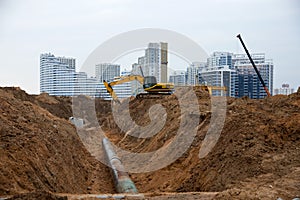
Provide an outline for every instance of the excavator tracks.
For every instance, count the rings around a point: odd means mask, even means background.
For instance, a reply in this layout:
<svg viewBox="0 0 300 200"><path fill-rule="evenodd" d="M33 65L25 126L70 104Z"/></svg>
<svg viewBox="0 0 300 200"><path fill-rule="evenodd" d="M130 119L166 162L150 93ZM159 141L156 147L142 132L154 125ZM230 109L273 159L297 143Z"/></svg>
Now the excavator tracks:
<svg viewBox="0 0 300 200"><path fill-rule="evenodd" d="M171 95L171 93L141 93L137 95L136 98L137 99L161 99L165 96Z"/></svg>

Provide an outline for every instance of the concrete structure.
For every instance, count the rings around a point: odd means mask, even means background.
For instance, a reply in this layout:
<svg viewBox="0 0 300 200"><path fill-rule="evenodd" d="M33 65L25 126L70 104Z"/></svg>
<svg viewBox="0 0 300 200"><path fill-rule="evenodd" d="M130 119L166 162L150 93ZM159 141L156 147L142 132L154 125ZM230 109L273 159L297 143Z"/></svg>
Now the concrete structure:
<svg viewBox="0 0 300 200"><path fill-rule="evenodd" d="M73 93L73 88L74 86L73 81L73 77L75 74L75 67L72 66L74 65L70 65L67 63L73 63L74 58L66 58L60 59L59 57L55 57L54 55L49 53L45 53L40 55L40 91L41 93L46 92L50 94L51 95L57 95L57 93L60 93L65 91L65 95L70 97ZM71 61L66 61L69 60ZM66 62L61 62L64 61Z"/></svg>
<svg viewBox="0 0 300 200"><path fill-rule="evenodd" d="M128 98L134 95L132 89L132 83L128 82L129 83L125 83L118 85L113 86L113 88L115 92L119 99L126 98ZM106 90L105 85L104 87L103 83L100 83L99 87L97 89L97 93L96 97L103 98L101 99L107 100L111 100L112 98Z"/></svg>
<svg viewBox="0 0 300 200"><path fill-rule="evenodd" d="M236 78L236 71L233 66L232 61L232 59L233 53L227 52L213 52L213 54L207 59L207 63L206 66L201 69L198 75L200 85L201 84L212 86L215 86L226 87L227 91L225 92L221 90L213 90L212 93L213 96L230 96L234 97L235 96L236 84L237 79Z"/></svg>
<svg viewBox="0 0 300 200"><path fill-rule="evenodd" d="M288 95L294 93L294 89L289 87L289 84L282 84L282 87L281 88L277 88L274 90L274 94L276 95L280 94L284 95Z"/></svg>
<svg viewBox="0 0 300 200"><path fill-rule="evenodd" d="M150 43L149 42L148 47L145 51L145 55L142 57L138 57L138 62L136 66L141 66L144 74L144 76L155 76L158 82L167 82L168 78L167 72L168 56L168 44L163 42L159 42L161 43Z"/></svg>
<svg viewBox="0 0 300 200"><path fill-rule="evenodd" d="M172 75L169 76L169 82L174 84L176 86L182 86L186 85L186 72L181 70L176 70L178 71L174 71Z"/></svg>
<svg viewBox="0 0 300 200"><path fill-rule="evenodd" d="M221 90L213 90L212 93L213 96L230 96L234 97L235 95L236 75L236 70L230 69L229 66L225 65L223 66L207 67L202 69L199 74L199 84L201 84L211 86L215 86L226 87L227 91L226 92Z"/></svg>
<svg viewBox="0 0 300 200"><path fill-rule="evenodd" d="M76 127L81 128L84 126L84 120L81 118L69 117L69 121L76 126Z"/></svg>
<svg viewBox="0 0 300 200"><path fill-rule="evenodd" d="M40 93L46 92L50 95L59 96L74 96L81 95L95 96L96 89L99 85L94 78L88 78L86 73L82 72L76 72L75 70L76 64L75 66L76 60L73 58L57 57L50 53L40 54Z"/></svg>
<svg viewBox="0 0 300 200"><path fill-rule="evenodd" d="M76 67L76 60L73 58L60 57L56 57L59 62L62 63L67 64L68 66L68 68L75 70L77 69L75 69Z"/></svg>
<svg viewBox="0 0 300 200"><path fill-rule="evenodd" d="M73 96L84 95L93 97L97 96L97 92L101 84L103 84L96 80L98 79L91 77L90 79L85 72L75 72L74 85L74 94L69 96Z"/></svg>
<svg viewBox="0 0 300 200"><path fill-rule="evenodd" d="M194 62L187 68L186 73L186 84L189 85L194 85L198 84L198 78L197 78L200 71L206 67L206 63L202 62Z"/></svg>
<svg viewBox="0 0 300 200"><path fill-rule="evenodd" d="M248 96L250 98L258 99L265 98L267 95L259 80L257 75L246 54L234 54L232 58L232 63L234 67L237 71L236 94L235 96L238 97ZM269 59L265 59L265 53L256 53L251 55L251 56L257 67L263 79L272 96L273 90L273 62Z"/></svg>
<svg viewBox="0 0 300 200"><path fill-rule="evenodd" d="M131 97L133 94L133 92L132 87L135 81L131 81L133 82L127 82L117 85L113 86L114 91L118 97L119 99ZM112 99L110 95L107 92L105 87L102 82L99 87L98 92L99 90L97 98L98 97L102 98L106 100L110 100ZM122 73L121 71L121 76L126 76L131 75L131 72L127 71L123 71ZM114 81L118 80L119 77L115 77L112 81Z"/></svg>
<svg viewBox="0 0 300 200"><path fill-rule="evenodd" d="M168 61L168 43L165 43L161 42L160 45L160 71L161 69L160 78L160 82L165 83L167 83L168 79L167 67Z"/></svg>
<svg viewBox="0 0 300 200"><path fill-rule="evenodd" d="M141 65L137 63L133 63L135 64L132 64L132 68L131 73L133 75L142 75L141 72L140 68L141 66Z"/></svg>
<svg viewBox="0 0 300 200"><path fill-rule="evenodd" d="M143 62L143 58L145 57L140 57L138 60L140 61L137 63L132 64L132 69L131 74L134 75L138 75L142 76L143 75L141 71L142 64ZM142 84L137 81L132 81L131 87L132 91L132 95L135 96L140 93L144 91L143 86Z"/></svg>
<svg viewBox="0 0 300 200"><path fill-rule="evenodd" d="M227 65L229 68L230 69L234 69L233 65L232 64L232 59L233 53L227 52L213 52L213 53L207 60L207 65L209 68L217 66L223 66Z"/></svg>
<svg viewBox="0 0 300 200"><path fill-rule="evenodd" d="M109 81L113 80L116 77L120 76L120 65L116 64L108 63L99 63L101 64L96 64L95 69L95 75L97 80L102 83L104 80Z"/></svg>
<svg viewBox="0 0 300 200"><path fill-rule="evenodd" d="M134 83L130 82L126 82L128 83L119 84L121 85L116 85L113 87L116 94L120 99L125 98L131 97L133 95L132 92L132 84Z"/></svg>
<svg viewBox="0 0 300 200"><path fill-rule="evenodd" d="M207 61L207 66L200 72L199 77L199 81L208 85L219 86L224 86L228 88L227 95L231 96L240 97L246 96L257 99L264 98L266 94L250 61L246 54L235 54L228 52L214 52ZM273 62L269 59L265 59L265 54L261 53L256 53L251 55L251 56L255 63L271 94L273 90ZM215 95L221 91L214 91Z"/></svg>

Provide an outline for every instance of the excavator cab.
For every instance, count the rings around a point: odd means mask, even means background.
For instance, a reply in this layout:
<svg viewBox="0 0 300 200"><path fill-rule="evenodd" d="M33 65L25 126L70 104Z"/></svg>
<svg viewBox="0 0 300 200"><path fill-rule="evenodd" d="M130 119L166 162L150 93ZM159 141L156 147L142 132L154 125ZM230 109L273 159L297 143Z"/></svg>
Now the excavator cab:
<svg viewBox="0 0 300 200"><path fill-rule="evenodd" d="M155 76L147 76L143 78L145 79L144 80L143 87L144 89L153 87L154 86L157 84L157 81Z"/></svg>

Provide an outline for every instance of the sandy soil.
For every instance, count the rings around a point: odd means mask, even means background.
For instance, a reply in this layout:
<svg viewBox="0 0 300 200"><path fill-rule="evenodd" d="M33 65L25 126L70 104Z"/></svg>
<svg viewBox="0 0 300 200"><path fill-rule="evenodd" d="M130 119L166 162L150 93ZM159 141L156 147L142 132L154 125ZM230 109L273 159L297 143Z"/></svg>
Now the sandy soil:
<svg viewBox="0 0 300 200"><path fill-rule="evenodd" d="M199 124L196 135L189 149L181 157L171 164L155 172L129 174L140 192L156 194L168 192L178 193L179 197L181 192L219 192L214 198L219 199L289 199L300 197L300 92L285 97L280 95L261 100L227 98L226 118L224 127L217 143L207 156L199 160L198 156L201 145L209 128L212 115L210 98L206 93L195 88L199 103L198 110L200 114L196 116L191 109L186 113L190 118L199 117ZM18 88L0 88L0 152L1 156L0 187L0 196L10 195L38 191L44 191L56 193L65 193L84 194L115 193L108 168L95 159L84 146L77 134L74 126L67 121L68 117L72 115L72 99L64 97L53 97L43 94L36 96L27 94ZM166 122L162 130L150 138L137 138L122 132L115 122L112 113L111 102L98 99L94 102L99 123L113 143L124 149L139 153L154 151L170 143L176 136L182 115L177 97L173 95L154 100L139 100L132 98L129 104L131 118L140 126L145 126L150 123L149 110L154 104L161 104L167 112ZM88 124L85 131L95 137L95 129L91 129L93 123ZM139 128L135 127L129 131L138 134ZM119 113L126 112L125 108L120 107ZM77 109L84 108L77 105ZM86 122L90 120L87 115Z"/></svg>
<svg viewBox="0 0 300 200"><path fill-rule="evenodd" d="M64 118L60 118L52 114L47 110L42 108L38 103L35 96L29 96L24 92L17 88L0 89L0 135L1 139L0 144L0 152L1 156L0 169L0 195L14 194L34 191L39 190L55 192L80 193L105 192L114 192L111 179L109 179L110 173L109 169L92 157L84 147L77 135L75 127ZM57 114L62 114L61 104L54 101L51 96L48 105L52 105L51 112L57 110ZM70 105L65 106L70 108Z"/></svg>

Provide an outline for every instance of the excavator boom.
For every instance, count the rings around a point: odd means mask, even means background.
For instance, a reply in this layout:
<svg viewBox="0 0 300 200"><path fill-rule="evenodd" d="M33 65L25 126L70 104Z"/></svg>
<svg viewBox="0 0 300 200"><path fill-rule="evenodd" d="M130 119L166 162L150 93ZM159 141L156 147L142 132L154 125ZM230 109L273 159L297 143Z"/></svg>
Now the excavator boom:
<svg viewBox="0 0 300 200"><path fill-rule="evenodd" d="M104 80L103 82L105 87L106 87L107 92L110 94L114 101L119 102L119 100L115 92L114 91L113 86L124 83L136 80L142 84L144 83L144 78L142 76L136 75L130 75L128 76L122 76L117 79L113 81L108 83L108 82Z"/></svg>
<svg viewBox="0 0 300 200"><path fill-rule="evenodd" d="M114 91L113 86L124 83L133 81L135 80L142 84L144 89L146 93L141 93L137 95L137 98L160 98L165 95L169 95L173 93L174 87L174 85L170 83L158 83L156 82L156 78L153 76L148 76L144 77L139 75L129 75L127 76L122 76L113 81L108 83L109 82L103 81L107 91L110 94L114 101L119 102L118 98L115 92Z"/></svg>

